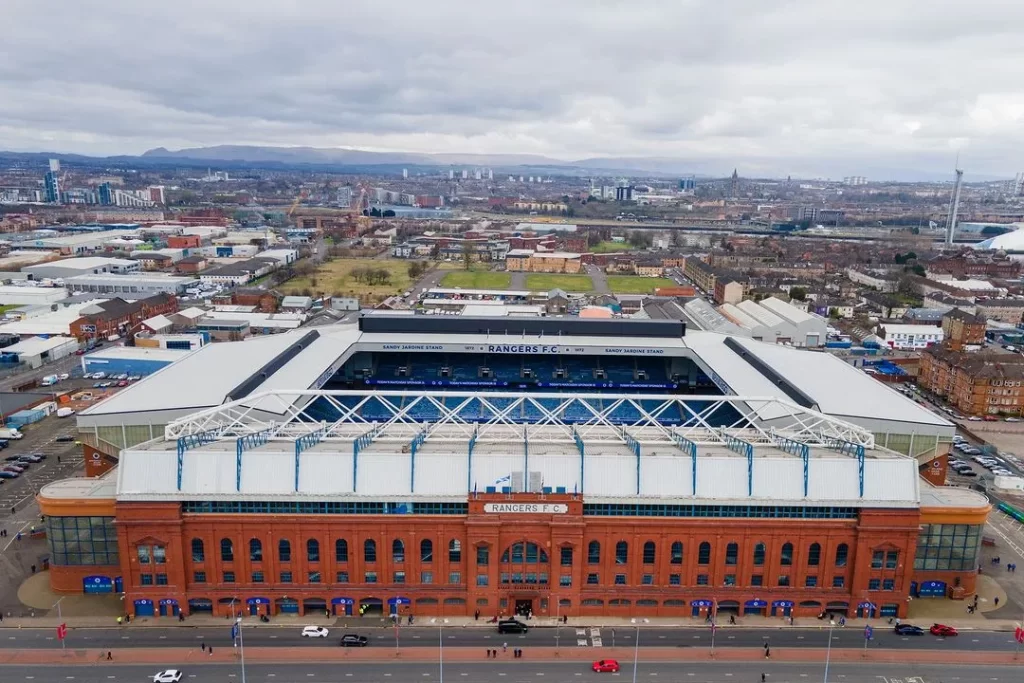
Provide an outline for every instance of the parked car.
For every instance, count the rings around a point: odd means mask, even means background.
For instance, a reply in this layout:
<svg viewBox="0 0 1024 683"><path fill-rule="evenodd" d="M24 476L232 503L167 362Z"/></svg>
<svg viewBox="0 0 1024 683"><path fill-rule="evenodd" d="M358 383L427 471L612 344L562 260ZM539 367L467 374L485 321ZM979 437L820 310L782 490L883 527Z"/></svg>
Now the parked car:
<svg viewBox="0 0 1024 683"><path fill-rule="evenodd" d="M982 418L981 418L977 416L971 416L967 418L969 419L967 420L974 422L978 421L982 421Z"/></svg>
<svg viewBox="0 0 1024 683"><path fill-rule="evenodd" d="M958 635L958 632L954 627L942 624L933 624L929 630L932 635L947 637Z"/></svg>
<svg viewBox="0 0 1024 683"><path fill-rule="evenodd" d="M367 637L354 634L345 634L341 639L339 645L342 647L364 647L368 645L368 639Z"/></svg>
<svg viewBox="0 0 1024 683"><path fill-rule="evenodd" d="M18 462L23 462L38 463L42 461L42 458L32 454L27 454L18 456Z"/></svg>
<svg viewBox="0 0 1024 683"><path fill-rule="evenodd" d="M895 633L899 635L909 635L918 636L924 634L924 630L920 627L910 624L902 623L895 626L894 629Z"/></svg>
<svg viewBox="0 0 1024 683"><path fill-rule="evenodd" d="M326 638L329 634L329 629L321 626L305 626L301 633L302 637L319 638Z"/></svg>
<svg viewBox="0 0 1024 683"><path fill-rule="evenodd" d="M62 443L72 442L75 441L75 436L68 434L64 434L56 437L55 442Z"/></svg>
<svg viewBox="0 0 1024 683"><path fill-rule="evenodd" d="M15 472L19 474L24 472L27 467L27 464L19 464L13 463L2 466L2 470L8 471Z"/></svg>
<svg viewBox="0 0 1024 683"><path fill-rule="evenodd" d="M505 620L499 621L498 626L498 633L527 633L528 629L526 624L515 619L509 619Z"/></svg>
<svg viewBox="0 0 1024 683"><path fill-rule="evenodd" d="M21 475L17 472L1 469L0 470L0 479L12 479L16 478Z"/></svg>
<svg viewBox="0 0 1024 683"><path fill-rule="evenodd" d="M999 421L999 418L993 415L986 415L983 417L983 421L990 422L995 422Z"/></svg>
<svg viewBox="0 0 1024 683"><path fill-rule="evenodd" d="M593 662L592 669L595 672L601 672L618 673L620 669L619 663L613 659L604 659Z"/></svg>

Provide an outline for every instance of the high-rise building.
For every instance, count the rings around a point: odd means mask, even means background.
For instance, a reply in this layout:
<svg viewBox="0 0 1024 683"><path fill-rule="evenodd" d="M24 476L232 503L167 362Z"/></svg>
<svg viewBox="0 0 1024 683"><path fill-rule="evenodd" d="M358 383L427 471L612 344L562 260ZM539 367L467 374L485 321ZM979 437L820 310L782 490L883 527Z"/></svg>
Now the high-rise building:
<svg viewBox="0 0 1024 683"><path fill-rule="evenodd" d="M402 175L403 179L408 179L408 169L404 168L402 170Z"/></svg>
<svg viewBox="0 0 1024 683"><path fill-rule="evenodd" d="M455 175L454 169L449 169L448 176L450 181L454 179L454 173Z"/></svg>
<svg viewBox="0 0 1024 683"><path fill-rule="evenodd" d="M165 198L165 186L150 186L148 189L150 200L157 204L162 205L166 203Z"/></svg>
<svg viewBox="0 0 1024 683"><path fill-rule="evenodd" d="M50 203L60 203L61 198L60 191L59 164L59 160L50 159L50 170L46 172L44 177L45 191L45 200Z"/></svg>
<svg viewBox="0 0 1024 683"><path fill-rule="evenodd" d="M463 180L468 179L468 171L467 169L463 169L461 173L461 176Z"/></svg>
<svg viewBox="0 0 1024 683"><path fill-rule="evenodd" d="M100 205L113 205L114 203L113 190L110 183L102 183L98 188L98 197Z"/></svg>
<svg viewBox="0 0 1024 683"><path fill-rule="evenodd" d="M1016 174L1013 186L1013 196L1020 196L1024 195L1024 172L1020 172Z"/></svg>
<svg viewBox="0 0 1024 683"><path fill-rule="evenodd" d="M691 191L695 189L696 185L696 180L694 176L690 176L679 179L679 189L683 191Z"/></svg>
<svg viewBox="0 0 1024 683"><path fill-rule="evenodd" d="M480 169L476 169L474 176L474 179L478 181L482 179L482 172Z"/></svg>
<svg viewBox="0 0 1024 683"><path fill-rule="evenodd" d="M492 182L494 178L494 174L493 169L488 169L488 180Z"/></svg>

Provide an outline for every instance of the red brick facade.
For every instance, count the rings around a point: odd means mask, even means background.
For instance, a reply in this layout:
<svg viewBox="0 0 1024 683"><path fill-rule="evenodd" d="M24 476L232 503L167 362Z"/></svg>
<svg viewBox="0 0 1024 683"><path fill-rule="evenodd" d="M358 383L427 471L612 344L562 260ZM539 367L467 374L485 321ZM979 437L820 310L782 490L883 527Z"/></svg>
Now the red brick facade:
<svg viewBox="0 0 1024 683"><path fill-rule="evenodd" d="M699 518L582 516L582 501L571 496L547 496L542 502L567 506L565 514L509 514L485 512L485 503L539 503L537 495L519 494L512 501L501 495L482 495L469 501L469 515L310 515L180 514L177 503L118 503L116 513L127 606L139 599L176 600L184 609L190 599L208 600L217 614L230 614L232 597L243 607L250 598L268 598L270 612L277 613L285 599L298 601L299 611L324 609L314 599L352 598L355 604L379 604L398 596L410 599L409 611L425 615L507 614L527 606L537 615L698 616L707 612L698 601L714 601L720 612L743 611L750 600L765 601L767 608L751 607L756 613L772 614L774 601L791 601L794 615L815 615L827 607L840 613L847 602L851 616L864 599L905 612L920 517L918 510L863 510L856 519ZM85 574L73 568L56 568L55 589L72 590ZM161 546L166 549L166 562L140 564L138 546ZM510 552L505 563L502 556L517 543L534 544L536 551ZM893 582L888 590L868 591L870 579ZM202 542L202 560L193 562L193 538ZM231 541L231 560L221 558L223 540ZM280 541L289 541L290 558L281 559ZM886 562L873 569L873 554L882 552ZM366 558L366 543L373 542L377 559ZM254 560L249 551L253 538L260 543ZM478 549L485 549L487 564L478 564ZM234 574L234 583L225 583L225 572ZM282 583L282 572L291 572L291 581ZM590 544L600 544L596 556Z"/></svg>

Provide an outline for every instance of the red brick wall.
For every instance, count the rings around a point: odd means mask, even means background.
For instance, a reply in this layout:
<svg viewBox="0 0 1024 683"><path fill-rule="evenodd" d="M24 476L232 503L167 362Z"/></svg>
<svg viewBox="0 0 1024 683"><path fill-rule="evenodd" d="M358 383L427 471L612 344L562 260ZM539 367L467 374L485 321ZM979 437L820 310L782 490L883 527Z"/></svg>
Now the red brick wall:
<svg viewBox="0 0 1024 683"><path fill-rule="evenodd" d="M399 595L412 599L411 612L427 615L509 614L517 599L531 600L536 615L554 615L559 598L571 601L559 614L656 615L690 615L690 600L766 600L819 601L821 606L796 607L796 615L816 614L828 601L850 602L852 612L863 598L879 604L897 603L904 614L919 520L918 510L867 510L856 520L826 520L582 517L582 502L567 496L548 496L544 502L568 504L568 514L491 514L483 511L484 502L508 502L505 497L491 495L471 501L469 517L449 516L190 515L182 519L175 504L118 503L117 512L127 604L138 598L175 598L184 606L189 598L209 598L221 613L230 607L217 604L221 598L278 597L303 598L387 598ZM501 553L518 541L534 542L549 555L548 565L527 565L506 571L548 573L548 585L501 585ZM140 574L157 571L156 567L138 565L135 548L139 543L166 545L168 562L160 567L168 576L168 586L141 586ZM871 570L871 556L874 549L899 550L899 567L888 570ZM870 578L895 578L897 590L873 593L867 590ZM193 537L204 540L205 561L193 564L190 547ZM377 562L363 562L363 547L367 538L377 542ZM593 539L601 543L600 564L588 564L587 547ZM249 561L249 539L262 540L262 562ZM699 545L705 541L712 544L711 562L705 567L698 563ZM821 560L815 568L806 564L810 544L821 543ZM767 546L764 566L754 567L752 551L759 541ZM234 561L220 561L220 540L232 539ZM335 562L335 539L348 542L348 562ZM292 557L288 563L278 561L278 541L290 540ZM643 564L643 545L649 540L657 544L654 564ZM572 567L560 567L560 548L565 544L574 548ZM678 540L685 546L682 564L671 564L671 544ZM848 543L849 555L846 567L835 567L836 547ZM319 540L320 561L307 561L306 540ZM433 541L433 560L427 563L420 561L420 541ZM476 547L482 544L491 550L487 567L476 566ZM461 561L449 562L448 543L455 538L461 542ZM404 540L405 562L397 563L392 556L392 540ZM782 547L786 542L794 544L792 566L781 566ZM628 542L628 560L623 564L616 562L616 543ZM738 543L737 565L726 565L727 544ZM293 584L278 584L279 572L292 571ZM251 572L263 571L266 584L251 584ZM365 571L377 571L377 584L362 583ZM194 571L206 571L207 584L193 584ZM235 585L221 583L224 571L235 571ZM336 583L337 571L349 571L349 584ZM663 605L668 597L687 601L685 607ZM592 587L586 584L588 573L598 573L600 584ZM322 584L309 584L307 575L319 570ZM804 587L807 575L818 576L817 588ZM844 588L831 589L834 575L845 578ZM420 584L422 571L433 572L432 584ZM405 584L394 584L394 571L405 571ZM449 586L449 573L460 572L460 583ZM763 586L751 587L751 575L763 576ZM561 575L571 576L571 587L558 586ZM608 605L611 598L631 601L629 606ZM779 575L789 575L789 587L778 587ZM672 574L681 574L681 586L670 585ZM477 574L487 575L487 586L477 586ZM587 599L604 601L599 607L582 605ZM615 585L616 574L626 575L626 585ZM536 502L536 496L516 496L516 501ZM736 586L725 586L726 575L735 575ZM654 576L652 585L642 584L646 574ZM696 583L707 575L707 586ZM437 604L416 601L433 598Z"/></svg>

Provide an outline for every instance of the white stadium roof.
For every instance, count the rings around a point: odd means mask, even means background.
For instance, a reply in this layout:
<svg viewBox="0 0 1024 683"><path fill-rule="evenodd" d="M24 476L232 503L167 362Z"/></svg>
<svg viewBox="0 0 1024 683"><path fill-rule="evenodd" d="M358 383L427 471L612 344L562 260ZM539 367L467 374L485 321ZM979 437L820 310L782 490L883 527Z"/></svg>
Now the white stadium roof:
<svg viewBox="0 0 1024 683"><path fill-rule="evenodd" d="M141 424L162 425L200 409L214 407L244 395L272 391L316 389L322 387L345 361L358 351L485 353L492 348L515 354L517 347L536 347L573 355L689 357L729 396L774 396L789 399L880 433L888 432L926 436L952 436L954 425L859 370L827 353L796 349L713 332L687 330L684 337L527 336L498 334L410 333L362 332L356 320L311 329L303 329L241 342L210 344L79 414L80 427ZM264 409L282 415L285 402L265 403ZM760 419L774 420L773 408L765 407Z"/></svg>

